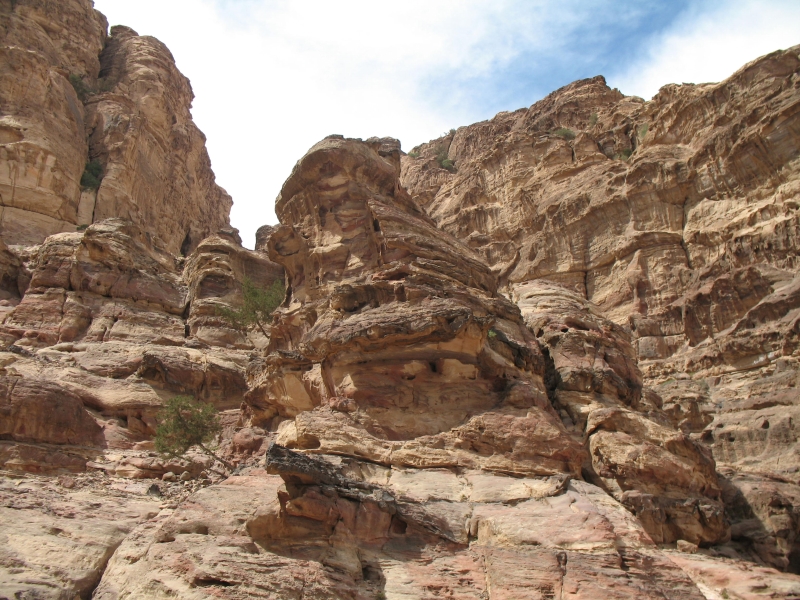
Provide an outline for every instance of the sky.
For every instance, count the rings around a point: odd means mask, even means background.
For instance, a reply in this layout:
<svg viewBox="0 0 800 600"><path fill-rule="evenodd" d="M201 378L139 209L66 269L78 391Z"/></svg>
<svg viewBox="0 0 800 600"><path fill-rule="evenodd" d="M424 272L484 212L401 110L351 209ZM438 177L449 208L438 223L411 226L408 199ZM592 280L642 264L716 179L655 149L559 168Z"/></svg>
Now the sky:
<svg viewBox="0 0 800 600"><path fill-rule="evenodd" d="M180 70L190 79L195 94L191 115L204 134L217 181L234 199L230 223L239 229L245 246L252 248L257 227L277 223L273 203L295 163L318 141L331 133L360 138L391 136L400 139L405 152L452 129L490 118L498 112L526 107L573 80L601 75L624 93L650 99L664 84L718 82L759 56L800 43L800 2L793 0L469 0L450 1L297 0L93 0L112 25L125 24L143 35L155 36L169 47Z"/></svg>

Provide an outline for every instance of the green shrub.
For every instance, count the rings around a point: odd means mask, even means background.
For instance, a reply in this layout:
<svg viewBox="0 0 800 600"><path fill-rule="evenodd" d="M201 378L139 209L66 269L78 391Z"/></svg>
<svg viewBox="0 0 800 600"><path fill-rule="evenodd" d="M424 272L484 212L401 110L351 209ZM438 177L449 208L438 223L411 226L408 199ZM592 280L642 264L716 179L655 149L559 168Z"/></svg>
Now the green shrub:
<svg viewBox="0 0 800 600"><path fill-rule="evenodd" d="M234 467L206 447L221 430L221 425L215 408L210 404L196 401L192 396L175 396L167 402L158 414L159 424L157 428L154 442L156 451L164 455L172 457L182 457L191 447L196 446L230 470Z"/></svg>
<svg viewBox="0 0 800 600"><path fill-rule="evenodd" d="M79 75L75 74L69 74L69 81L74 89L79 99L84 102L91 96L95 94L95 92L91 87L87 85Z"/></svg>
<svg viewBox="0 0 800 600"><path fill-rule="evenodd" d="M643 124L637 128L637 136L639 140L640 141L644 140L647 134L648 130L648 124Z"/></svg>
<svg viewBox="0 0 800 600"><path fill-rule="evenodd" d="M576 136L575 132L568 128L562 127L553 131L552 133L566 140L573 140Z"/></svg>
<svg viewBox="0 0 800 600"><path fill-rule="evenodd" d="M589 122L590 127L594 127L598 121L598 115L596 112L591 114Z"/></svg>
<svg viewBox="0 0 800 600"><path fill-rule="evenodd" d="M408 156L414 159L418 158L419 157L419 153L414 151L412 151L408 153Z"/></svg>
<svg viewBox="0 0 800 600"><path fill-rule="evenodd" d="M285 288L282 280L275 280L268 289L262 289L255 285L249 278L245 277L242 283L243 304L240 309L219 308L217 313L236 328L242 330L246 329L252 325L256 325L264 335L268 337L265 327L274 311L282 302L285 296Z"/></svg>
<svg viewBox="0 0 800 600"><path fill-rule="evenodd" d="M105 77L98 79L97 93L108 92L112 90L115 84L110 78Z"/></svg>
<svg viewBox="0 0 800 600"><path fill-rule="evenodd" d="M85 169L81 178L80 184L83 189L93 189L95 190L99 188L101 183L103 169L102 164L96 159L86 163Z"/></svg>
<svg viewBox="0 0 800 600"><path fill-rule="evenodd" d="M439 146L441 147L437 148L436 161L440 167L451 172L456 172L454 161L448 158L448 150L443 146Z"/></svg>
<svg viewBox="0 0 800 600"><path fill-rule="evenodd" d="M79 231L84 231L88 228L88 224L81 224L76 227L76 231L81 232Z"/></svg>
<svg viewBox="0 0 800 600"><path fill-rule="evenodd" d="M632 155L633 151L632 149L624 149L619 153L614 156L615 159L620 160L627 161L630 157Z"/></svg>
<svg viewBox="0 0 800 600"><path fill-rule="evenodd" d="M455 136L454 135L456 134L456 130L455 128L451 128L449 131L449 135Z"/></svg>

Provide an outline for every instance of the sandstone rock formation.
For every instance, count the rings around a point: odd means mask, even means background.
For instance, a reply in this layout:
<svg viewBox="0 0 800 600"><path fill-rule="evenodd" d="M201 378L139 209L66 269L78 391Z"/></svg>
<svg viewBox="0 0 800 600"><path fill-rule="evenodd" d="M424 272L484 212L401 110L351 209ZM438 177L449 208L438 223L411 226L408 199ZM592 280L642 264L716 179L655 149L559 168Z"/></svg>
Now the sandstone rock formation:
<svg viewBox="0 0 800 600"><path fill-rule="evenodd" d="M193 124L189 110L193 96L187 79L179 72L169 51L154 38L138 36L129 28L114 28L108 37L106 18L92 8L90 0L18 0L0 8L0 27L4 32L0 82L0 232L6 244L39 244L50 234L65 232L111 217L124 217L158 236L170 252L188 254L205 237L228 225L231 198L215 184L202 133ZM103 174L98 190L82 188L81 180L86 164L93 159L101 163Z"/></svg>
<svg viewBox="0 0 800 600"><path fill-rule="evenodd" d="M796 421L798 362L797 229L800 156L798 130L800 48L795 47L754 60L721 84L665 86L649 103L608 88L601 77L572 83L530 107L467 127L415 149L414 156L403 156L402 183L438 225L481 253L498 276L501 290L524 303L530 286L560 284L591 303L596 314L618 324L631 341L645 387L642 397L658 404L674 426L709 445L717 462L757 476L797 485ZM790 524L777 547L757 553L767 563L785 568L797 551L797 526ZM444 170L436 159L444 151L456 168ZM561 398L571 394L576 385L562 382ZM790 512L796 510L790 494L782 496ZM620 386L615 378L606 378L602 385ZM766 516L759 526L773 532ZM626 366L620 373L627 395ZM588 389L597 383L580 381ZM736 534L748 528L734 525Z"/></svg>
<svg viewBox="0 0 800 600"><path fill-rule="evenodd" d="M238 284L248 273L258 273L258 282L282 277L281 269L262 254L241 248L233 233L208 237L186 261L169 253L132 223L114 218L92 225L82 232L57 234L46 239L29 265L29 286L19 305L8 314L0 328L5 347L2 358L0 405L4 415L0 436L20 442L127 448L150 439L155 430L155 415L166 397L185 393L215 404L221 410L238 408L247 389L245 373L249 351L266 342L261 334L236 331L217 314L215 307L236 305L241 296Z"/></svg>
<svg viewBox="0 0 800 600"><path fill-rule="evenodd" d="M587 598L800 598L800 522L797 446L799 303L797 268L799 47L758 59L721 84L666 86L650 103L609 89L601 77L574 83L527 109L464 128L404 155L396 139L326 137L297 163L275 205L281 224L259 228L255 251L245 250L228 221L230 199L214 182L202 135L190 120L191 88L162 44L122 26L111 30L87 0L23 0L0 6L4 58L0 68L0 596L47 598ZM151 451L159 407L175 394L191 394L220 408L224 429L218 447L238 466L234 474L221 473L205 454L170 460ZM234 329L218 310L240 304L244 278L263 286L285 277L287 294L265 331ZM103 166L98 190L80 189L82 170L90 158Z"/></svg>

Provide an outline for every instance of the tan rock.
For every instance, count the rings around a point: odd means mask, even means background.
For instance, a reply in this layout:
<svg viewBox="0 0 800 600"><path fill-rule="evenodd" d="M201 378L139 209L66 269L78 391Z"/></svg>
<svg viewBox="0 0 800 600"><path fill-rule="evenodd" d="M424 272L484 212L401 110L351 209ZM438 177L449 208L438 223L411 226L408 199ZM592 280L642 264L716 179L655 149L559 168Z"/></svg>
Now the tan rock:
<svg viewBox="0 0 800 600"><path fill-rule="evenodd" d="M107 20L86 0L68 0L56 4L39 1L15 5L0 15L4 32L3 53L0 135L0 194L3 198L0 220L5 241L10 244L36 244L48 236L111 217L127 218L159 237L171 252L188 254L204 237L228 225L231 198L215 184L202 134L192 122L189 110L193 96L188 81L179 73L168 50L154 38L140 37L128 28L118 27L107 37ZM99 160L103 168L100 190L81 190L81 178L88 159Z"/></svg>
<svg viewBox="0 0 800 600"><path fill-rule="evenodd" d="M22 442L41 442L78 445L100 445L103 441L101 429L84 408L80 398L74 394L50 381L4 376L0 376L0 436Z"/></svg>
<svg viewBox="0 0 800 600"><path fill-rule="evenodd" d="M543 381L544 361L535 339L526 329L515 306L495 293L495 278L478 258L453 238L438 232L398 185L399 155L397 142L390 139L359 141L333 137L320 142L301 160L285 184L276 206L283 224L269 238L270 257L285 267L290 292L273 325L268 357L251 371L253 389L246 395L255 423L267 423L274 417L295 419L294 424L283 424L278 441L292 447L363 457L384 464L424 467L459 466L522 474L579 473L585 455L581 446L567 434L548 401Z"/></svg>
<svg viewBox="0 0 800 600"><path fill-rule="evenodd" d="M128 27L114 26L100 58L101 68L100 74L109 85L109 91L91 97L86 104L90 155L102 161L104 172L93 209L94 221L115 217L129 219L161 239L170 253L188 255L205 237L227 227L232 200L215 182L203 135L192 121L190 110L193 94L189 82L178 70L168 49L155 38L139 35Z"/></svg>
<svg viewBox="0 0 800 600"><path fill-rule="evenodd" d="M133 528L158 513L158 505L145 496L124 497L81 486L71 489L58 485L56 480L27 479L16 481L21 485L13 485L12 480L1 478L0 486L0 597L32 597L52 599L68 597L88 597L99 582L107 563L119 545Z"/></svg>
<svg viewBox="0 0 800 600"><path fill-rule="evenodd" d="M88 155L83 104L70 83L70 76L94 82L100 69L98 56L105 43L107 24L105 17L93 9L91 2L83 0L68 0L56 3L39 1L16 5L0 13L0 27L5 31L0 47L0 103L3 115L0 120L0 192L3 207L0 213L0 228L7 244L37 244L50 234L75 230L81 193L80 181Z"/></svg>

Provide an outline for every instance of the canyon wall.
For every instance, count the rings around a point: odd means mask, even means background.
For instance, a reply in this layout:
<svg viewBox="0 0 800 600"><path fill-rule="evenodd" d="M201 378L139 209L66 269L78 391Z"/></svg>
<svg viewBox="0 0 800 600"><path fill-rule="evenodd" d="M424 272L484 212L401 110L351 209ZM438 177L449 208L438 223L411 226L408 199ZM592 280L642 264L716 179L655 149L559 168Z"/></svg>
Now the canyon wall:
<svg viewBox="0 0 800 600"><path fill-rule="evenodd" d="M463 128L404 154L393 138L325 138L298 161L275 202L280 224L258 229L255 251L247 250L228 222L231 199L215 184L202 134L191 121L192 90L162 43L121 26L111 28L87 0L1 2L0 110L0 596L47 598L491 598L800 598L800 468L796 429L799 408L797 234L800 152L800 47L755 60L720 84L667 86L650 102L609 89L602 77L572 83L531 107ZM224 430L211 444L235 466L233 473L198 451L173 459L152 451L160 407L180 393L215 405ZM242 305L245 278L262 288L285 280L286 295L266 327L233 327L220 310Z"/></svg>
<svg viewBox="0 0 800 600"><path fill-rule="evenodd" d="M109 217L126 218L158 237L170 252L187 254L205 237L228 225L231 198L216 184L205 145L205 138L192 121L190 110L193 94L188 80L179 72L168 49L155 38L138 35L129 28L115 26L107 36L107 21L87 0L22 0L0 4L0 28L3 32L0 95L0 232L6 245L40 244L49 234L69 232ZM84 179L84 170L93 162L94 179Z"/></svg>

